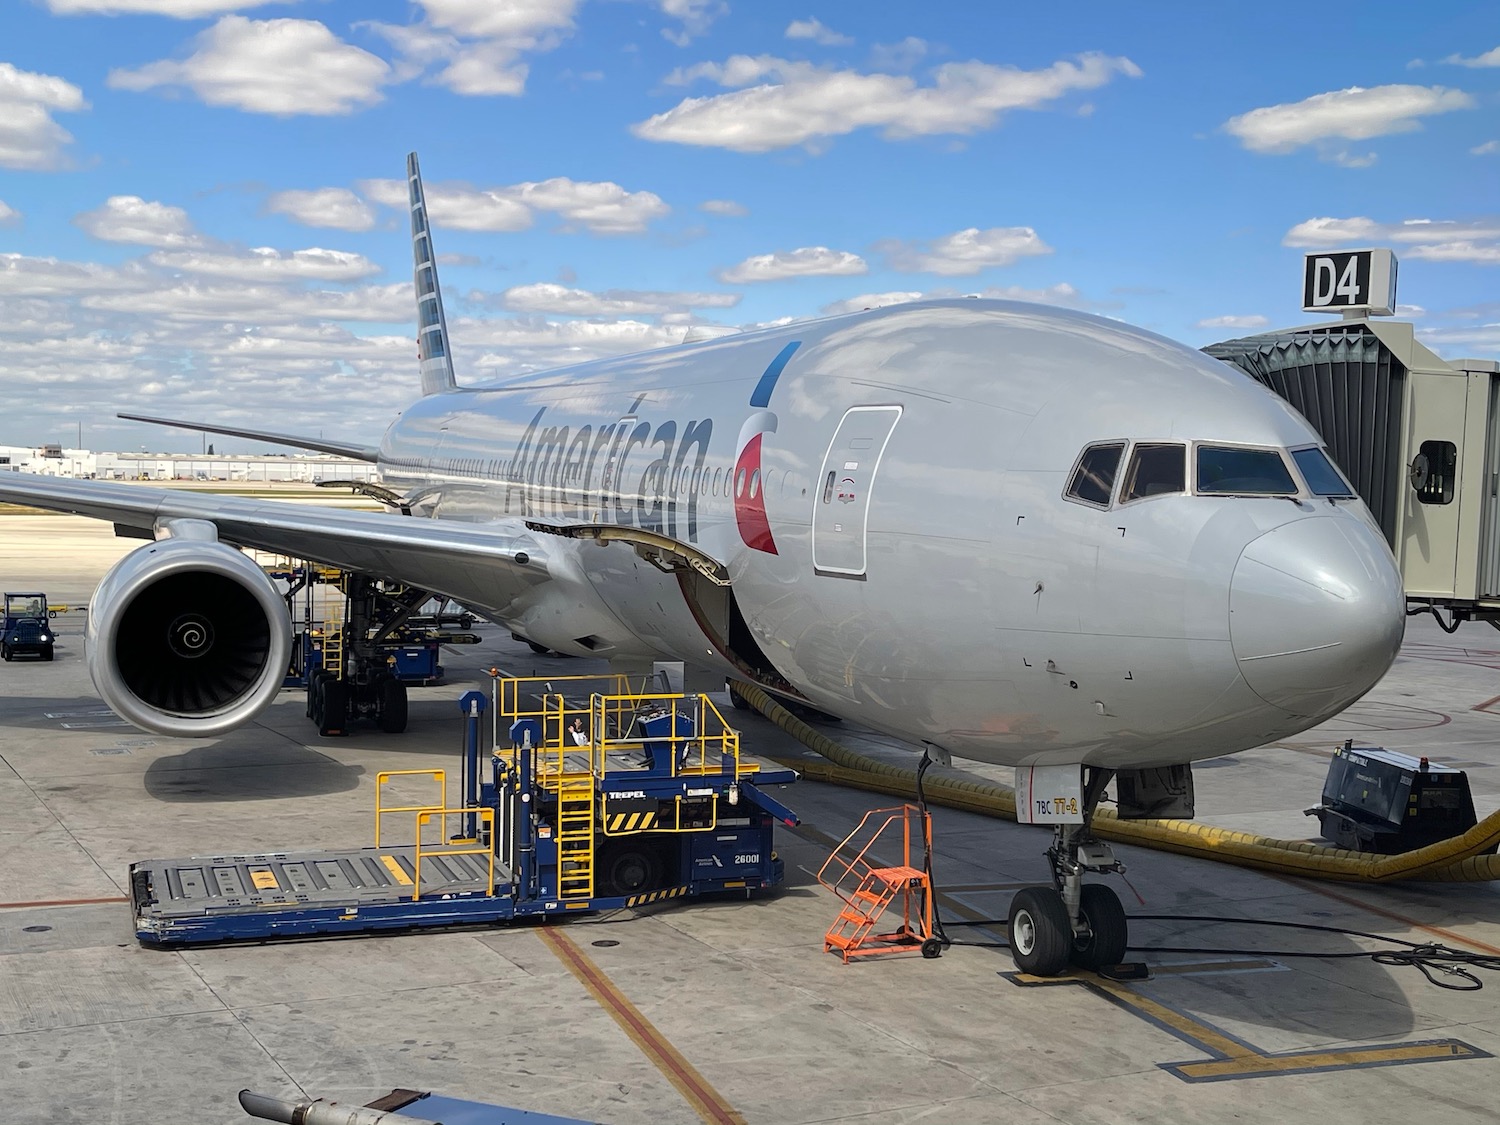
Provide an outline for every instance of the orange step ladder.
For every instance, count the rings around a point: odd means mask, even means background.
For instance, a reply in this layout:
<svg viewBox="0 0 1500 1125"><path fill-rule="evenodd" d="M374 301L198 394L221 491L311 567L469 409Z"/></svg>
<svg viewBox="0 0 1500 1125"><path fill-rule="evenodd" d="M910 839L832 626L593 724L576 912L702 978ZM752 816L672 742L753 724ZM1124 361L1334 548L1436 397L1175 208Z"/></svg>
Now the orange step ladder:
<svg viewBox="0 0 1500 1125"><path fill-rule="evenodd" d="M845 963L856 957L917 950L930 959L941 955L942 943L933 933L931 883L926 871L912 864L913 828L916 824L923 848L931 848L931 816L911 804L869 811L855 829L838 846L818 872L818 881L843 900L843 908L825 936L825 952L838 951ZM896 865L877 864L871 853L881 836L899 822L901 826L902 862ZM899 897L901 905L901 924L894 930L876 933L879 920Z"/></svg>

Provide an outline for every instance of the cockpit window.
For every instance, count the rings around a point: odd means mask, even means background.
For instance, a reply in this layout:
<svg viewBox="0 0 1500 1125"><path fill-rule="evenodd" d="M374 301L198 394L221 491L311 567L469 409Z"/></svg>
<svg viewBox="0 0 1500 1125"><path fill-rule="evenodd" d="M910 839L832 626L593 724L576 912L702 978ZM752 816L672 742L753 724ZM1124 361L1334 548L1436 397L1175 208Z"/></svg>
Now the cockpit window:
<svg viewBox="0 0 1500 1125"><path fill-rule="evenodd" d="M1122 491L1122 500L1126 502L1158 495L1185 492L1186 446L1179 444L1138 444L1134 448Z"/></svg>
<svg viewBox="0 0 1500 1125"><path fill-rule="evenodd" d="M1292 451L1292 456L1310 492L1318 496L1353 498L1355 494L1324 452L1317 447Z"/></svg>
<svg viewBox="0 0 1500 1125"><path fill-rule="evenodd" d="M1203 445L1197 449L1197 488L1200 493L1255 495L1295 495L1299 490L1278 451Z"/></svg>
<svg viewBox="0 0 1500 1125"><path fill-rule="evenodd" d="M1087 447L1082 454L1066 493L1069 498L1100 506L1108 506L1124 446L1122 441Z"/></svg>

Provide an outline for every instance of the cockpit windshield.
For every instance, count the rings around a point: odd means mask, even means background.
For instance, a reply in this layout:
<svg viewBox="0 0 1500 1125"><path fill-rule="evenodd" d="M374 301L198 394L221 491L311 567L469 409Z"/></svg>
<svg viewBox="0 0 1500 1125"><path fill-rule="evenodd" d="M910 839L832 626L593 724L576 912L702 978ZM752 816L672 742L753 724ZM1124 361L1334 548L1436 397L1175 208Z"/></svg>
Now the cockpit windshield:
<svg viewBox="0 0 1500 1125"><path fill-rule="evenodd" d="M1280 454L1273 450L1203 445L1197 448L1197 491L1201 493L1249 495L1296 496L1298 488Z"/></svg>
<svg viewBox="0 0 1500 1125"><path fill-rule="evenodd" d="M1324 452L1318 448L1306 448L1292 451L1292 456L1311 493L1317 496L1353 498L1355 494Z"/></svg>

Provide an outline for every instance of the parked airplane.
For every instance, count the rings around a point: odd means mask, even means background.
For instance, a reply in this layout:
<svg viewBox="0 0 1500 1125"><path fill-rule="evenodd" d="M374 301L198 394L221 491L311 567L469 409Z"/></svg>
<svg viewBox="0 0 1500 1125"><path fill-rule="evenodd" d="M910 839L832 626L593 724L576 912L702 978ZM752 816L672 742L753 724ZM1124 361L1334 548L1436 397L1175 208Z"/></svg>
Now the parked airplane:
<svg viewBox="0 0 1500 1125"><path fill-rule="evenodd" d="M1020 768L1026 780L1070 781L1080 798L1029 811L1056 822L1052 886L1018 893L1010 921L1016 962L1034 972L1117 963L1125 950L1125 916L1114 893L1081 877L1119 867L1088 829L1106 783L1287 738L1330 717L1370 690L1393 662L1405 625L1402 583L1384 539L1303 418L1247 376L1194 350L1124 324L1072 311L976 298L928 301L811 321L460 388L455 380L416 156L408 157L422 396L389 427L379 449L220 426L194 427L344 453L376 464L408 515L329 510L261 500L5 473L0 498L113 521L121 533L154 539L115 566L91 601L87 657L96 688L114 711L149 732L214 736L252 719L278 695L291 643L283 600L237 546L273 550L449 596L542 647L630 664L673 658L945 753ZM366 683L384 669L355 649L348 677Z"/></svg>

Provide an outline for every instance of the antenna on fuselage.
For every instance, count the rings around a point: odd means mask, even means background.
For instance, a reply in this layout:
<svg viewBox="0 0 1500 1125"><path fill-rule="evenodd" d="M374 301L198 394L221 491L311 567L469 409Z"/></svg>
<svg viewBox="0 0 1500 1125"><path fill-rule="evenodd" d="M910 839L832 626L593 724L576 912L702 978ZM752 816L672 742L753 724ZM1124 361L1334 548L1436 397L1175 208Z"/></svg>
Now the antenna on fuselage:
<svg viewBox="0 0 1500 1125"><path fill-rule="evenodd" d="M407 173L414 260L414 281L418 318L418 353L423 396L457 390L439 285L425 199L416 152L407 156Z"/></svg>

